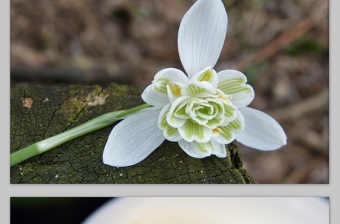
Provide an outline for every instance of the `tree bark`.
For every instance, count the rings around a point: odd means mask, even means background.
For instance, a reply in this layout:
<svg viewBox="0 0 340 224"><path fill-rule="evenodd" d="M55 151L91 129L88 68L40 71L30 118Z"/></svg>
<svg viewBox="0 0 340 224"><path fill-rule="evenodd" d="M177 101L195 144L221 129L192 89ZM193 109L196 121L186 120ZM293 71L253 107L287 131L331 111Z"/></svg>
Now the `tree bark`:
<svg viewBox="0 0 340 224"><path fill-rule="evenodd" d="M212 156L202 159L191 158L175 143L166 141L143 161L131 167L117 168L102 164L102 153L109 134L114 125L77 138L14 166L10 170L10 184L71 184L164 184L214 184L255 183L243 167L236 140L225 148L229 154L225 159ZM50 86L46 87L17 85L11 88L11 153L37 142L77 126L104 113L132 108L144 103L140 96L142 89L137 87L120 85L112 83L105 89L99 86L70 86L62 87Z"/></svg>

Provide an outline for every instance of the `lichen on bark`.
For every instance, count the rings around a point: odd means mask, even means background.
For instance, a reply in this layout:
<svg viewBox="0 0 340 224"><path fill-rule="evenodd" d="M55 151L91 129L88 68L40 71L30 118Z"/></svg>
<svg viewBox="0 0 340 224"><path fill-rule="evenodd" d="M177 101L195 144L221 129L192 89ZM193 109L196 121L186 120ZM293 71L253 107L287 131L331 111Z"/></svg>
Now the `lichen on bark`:
<svg viewBox="0 0 340 224"><path fill-rule="evenodd" d="M236 141L227 146L228 154L227 158L220 158L213 156L202 159L196 159L189 156L175 143L166 141L142 162L130 167L118 168L105 165L102 161L102 154L104 146L110 132L114 125L102 129L80 137L61 145L42 154L31 158L10 168L10 184L29 183L42 184L92 184L96 183L101 184L205 184L256 183L242 167L242 163ZM112 83L105 89L99 86L68 86L64 87L46 86L16 85L11 88L11 128L10 132L11 140L11 153L29 145L77 126L104 113L132 108L144 103L140 96L142 89L138 87L119 85ZM31 99L28 107L26 102L21 99Z"/></svg>

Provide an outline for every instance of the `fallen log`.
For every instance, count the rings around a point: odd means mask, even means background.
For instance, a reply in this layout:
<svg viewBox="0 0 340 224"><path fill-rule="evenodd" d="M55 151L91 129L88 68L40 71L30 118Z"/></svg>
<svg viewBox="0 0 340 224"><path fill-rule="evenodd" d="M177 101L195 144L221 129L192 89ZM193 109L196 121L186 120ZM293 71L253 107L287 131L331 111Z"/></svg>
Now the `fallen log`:
<svg viewBox="0 0 340 224"><path fill-rule="evenodd" d="M102 129L77 138L56 147L44 153L31 158L11 167L10 172L10 184L17 184L209 184L243 184L256 183L242 166L242 162L236 140L226 147L228 155L225 159L214 156L202 159L191 158L175 143L166 141L147 158L134 166L118 168L102 164L102 153L109 134L114 125ZM123 85L119 85L112 83L105 90L100 86L47 86L17 85L12 87L10 98L11 106L10 117L11 127L10 131L11 143L11 153L15 152L34 143L75 127L104 113L132 108L144 103L140 97L142 89L138 87Z"/></svg>

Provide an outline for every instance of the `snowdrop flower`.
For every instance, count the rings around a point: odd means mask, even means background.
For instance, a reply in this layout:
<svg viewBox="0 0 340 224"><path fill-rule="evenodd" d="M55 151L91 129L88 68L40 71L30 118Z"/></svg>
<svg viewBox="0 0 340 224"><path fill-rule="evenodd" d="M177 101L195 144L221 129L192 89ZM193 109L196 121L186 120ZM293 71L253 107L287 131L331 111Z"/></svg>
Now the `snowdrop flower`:
<svg viewBox="0 0 340 224"><path fill-rule="evenodd" d="M142 92L142 99L153 107L138 112L126 118L113 129L106 144L103 155L104 164L120 167L133 165L141 161L156 149L165 139L175 142L189 155L196 158L202 158L213 155L223 158L227 156L225 145L230 143L235 139L245 145L260 150L275 150L286 144L286 136L281 126L270 116L257 110L247 107L254 98L254 90L250 85L246 84L247 80L245 75L238 71L232 70L225 70L217 73L213 68L217 61L222 49L226 35L228 18L223 3L219 0L197 0L184 16L181 22L178 35L178 48L180 58L187 75L178 69L172 68L163 69L156 74L152 83Z"/></svg>

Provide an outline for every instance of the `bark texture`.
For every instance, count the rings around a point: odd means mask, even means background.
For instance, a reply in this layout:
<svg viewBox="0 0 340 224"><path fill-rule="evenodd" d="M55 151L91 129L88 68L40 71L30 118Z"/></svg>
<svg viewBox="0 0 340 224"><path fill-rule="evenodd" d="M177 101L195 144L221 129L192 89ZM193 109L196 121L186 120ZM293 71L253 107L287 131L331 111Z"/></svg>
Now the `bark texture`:
<svg viewBox="0 0 340 224"><path fill-rule="evenodd" d="M14 166L10 170L10 184L171 184L236 184L255 183L243 168L238 147L236 141L227 146L228 157L223 159L213 156L202 159L191 158L175 143L166 141L147 158L134 166L122 168L110 167L102 163L102 152L109 134L114 125L75 139ZM76 86L56 87L28 86L18 85L11 88L11 128L10 132L11 142L11 153L29 145L79 125L106 112L127 109L143 104L140 95L143 89L136 87L119 85L112 83L105 90L98 86Z"/></svg>

